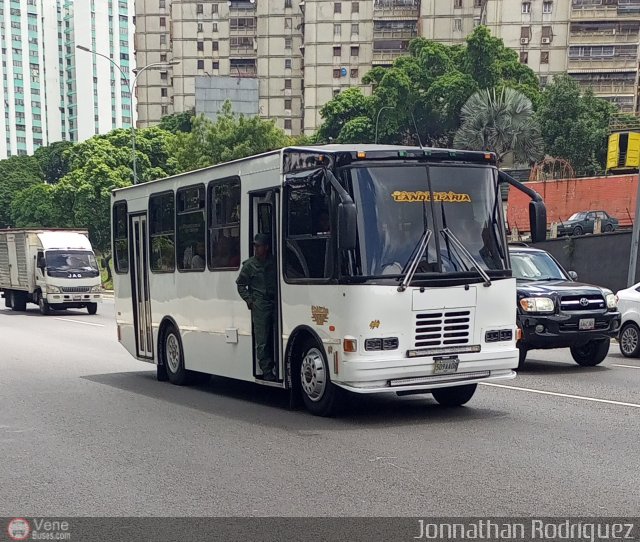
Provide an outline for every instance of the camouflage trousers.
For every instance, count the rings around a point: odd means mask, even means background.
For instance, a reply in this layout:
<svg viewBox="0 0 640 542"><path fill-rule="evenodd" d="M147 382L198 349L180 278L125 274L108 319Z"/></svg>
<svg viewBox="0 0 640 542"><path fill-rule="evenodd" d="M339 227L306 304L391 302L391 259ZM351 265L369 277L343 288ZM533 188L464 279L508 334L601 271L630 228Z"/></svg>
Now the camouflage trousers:
<svg viewBox="0 0 640 542"><path fill-rule="evenodd" d="M253 309L252 313L253 333L257 358L259 366L263 373L267 373L274 370L273 351L273 327L274 317L272 308L260 308Z"/></svg>

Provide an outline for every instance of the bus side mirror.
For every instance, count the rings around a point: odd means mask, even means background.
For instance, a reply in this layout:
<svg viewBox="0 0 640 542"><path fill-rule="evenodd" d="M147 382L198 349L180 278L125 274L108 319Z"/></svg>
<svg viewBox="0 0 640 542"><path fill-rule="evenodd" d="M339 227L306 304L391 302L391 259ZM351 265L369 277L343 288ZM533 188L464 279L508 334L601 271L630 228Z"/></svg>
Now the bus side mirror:
<svg viewBox="0 0 640 542"><path fill-rule="evenodd" d="M542 201L529 201L529 215L530 223L531 241L534 243L544 241L546 240L547 224L546 207Z"/></svg>
<svg viewBox="0 0 640 542"><path fill-rule="evenodd" d="M338 246L339 250L352 250L356 248L356 207L354 202L346 202L338 204Z"/></svg>

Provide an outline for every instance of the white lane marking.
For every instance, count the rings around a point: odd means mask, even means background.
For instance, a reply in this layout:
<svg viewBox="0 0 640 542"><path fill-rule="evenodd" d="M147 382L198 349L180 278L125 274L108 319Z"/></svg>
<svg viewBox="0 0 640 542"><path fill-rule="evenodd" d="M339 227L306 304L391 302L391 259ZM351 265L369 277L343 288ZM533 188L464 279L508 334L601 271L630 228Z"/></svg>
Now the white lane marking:
<svg viewBox="0 0 640 542"><path fill-rule="evenodd" d="M640 408L640 404L615 401L590 397L566 394L533 389L492 383L481 383L482 385L508 389L523 391L540 394L581 400L600 403L610 404L635 408Z"/></svg>
<svg viewBox="0 0 640 542"><path fill-rule="evenodd" d="M621 364L612 364L613 366L627 368L640 369L640 366L625 365Z"/></svg>
<svg viewBox="0 0 640 542"><path fill-rule="evenodd" d="M62 318L54 318L57 320L71 322L87 325L99 327L104 327L104 325L103 324L99 324L81 321L77 320Z"/></svg>

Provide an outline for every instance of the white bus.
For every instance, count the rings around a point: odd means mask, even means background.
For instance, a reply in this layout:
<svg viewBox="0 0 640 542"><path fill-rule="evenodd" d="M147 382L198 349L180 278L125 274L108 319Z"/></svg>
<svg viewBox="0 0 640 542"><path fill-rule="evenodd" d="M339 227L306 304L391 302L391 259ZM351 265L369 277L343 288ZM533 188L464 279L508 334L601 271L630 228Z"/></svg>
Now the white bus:
<svg viewBox="0 0 640 542"><path fill-rule="evenodd" d="M136 359L156 364L158 379L181 385L204 373L287 389L315 415L334 414L344 393L430 393L442 405L462 405L471 398L479 382L511 379L518 364L515 279L511 277L500 190L503 181L523 187L497 169L494 154L378 145L331 145L284 149L114 191L112 201L115 306L119 341ZM270 235L277 280L272 352L276 365L276 381L262 380L252 337L252 317L235 284L242 262L252 255L252 241L257 233ZM530 203L533 238L545 235L546 215L541 200ZM196 254L203 265L191 266Z"/></svg>

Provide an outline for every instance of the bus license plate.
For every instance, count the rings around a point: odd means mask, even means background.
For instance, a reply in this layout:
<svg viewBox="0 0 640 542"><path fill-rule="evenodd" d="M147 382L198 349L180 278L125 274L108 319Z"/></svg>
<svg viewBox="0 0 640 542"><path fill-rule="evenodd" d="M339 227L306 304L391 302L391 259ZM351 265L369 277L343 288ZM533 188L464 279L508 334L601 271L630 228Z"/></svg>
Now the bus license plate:
<svg viewBox="0 0 640 542"><path fill-rule="evenodd" d="M434 374L447 374L456 373L458 368L459 362L459 357L453 357L455 358L439 359L434 360Z"/></svg>
<svg viewBox="0 0 640 542"><path fill-rule="evenodd" d="M594 329L595 325L595 320L594 318L591 318L587 319L580 319L579 324L579 329L582 330L590 330Z"/></svg>

